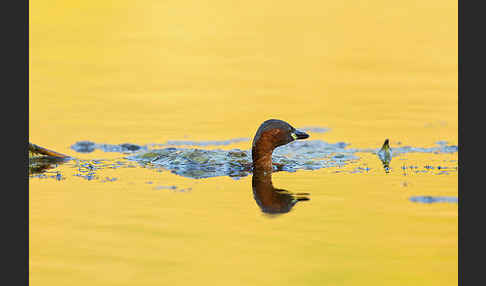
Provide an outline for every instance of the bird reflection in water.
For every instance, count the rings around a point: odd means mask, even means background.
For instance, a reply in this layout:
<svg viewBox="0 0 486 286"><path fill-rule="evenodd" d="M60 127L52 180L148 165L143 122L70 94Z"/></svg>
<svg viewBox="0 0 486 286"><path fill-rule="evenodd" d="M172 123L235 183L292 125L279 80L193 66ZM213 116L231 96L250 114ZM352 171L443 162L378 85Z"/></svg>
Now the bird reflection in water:
<svg viewBox="0 0 486 286"><path fill-rule="evenodd" d="M274 188L272 181L272 172L256 171L252 177L252 186L254 198L263 213L276 215L277 214L282 214L290 212L293 207L300 201L304 201L311 200L307 197L310 193L292 193L286 190Z"/></svg>

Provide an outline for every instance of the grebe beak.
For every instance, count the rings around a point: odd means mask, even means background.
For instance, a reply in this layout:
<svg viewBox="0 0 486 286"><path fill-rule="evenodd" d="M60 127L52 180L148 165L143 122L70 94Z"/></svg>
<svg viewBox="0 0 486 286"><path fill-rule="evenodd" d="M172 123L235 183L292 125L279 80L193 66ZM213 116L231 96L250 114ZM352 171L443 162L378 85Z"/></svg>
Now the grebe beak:
<svg viewBox="0 0 486 286"><path fill-rule="evenodd" d="M310 136L306 133L302 131L297 130L293 130L295 131L292 131L291 135L294 140L303 139L305 139L309 137Z"/></svg>

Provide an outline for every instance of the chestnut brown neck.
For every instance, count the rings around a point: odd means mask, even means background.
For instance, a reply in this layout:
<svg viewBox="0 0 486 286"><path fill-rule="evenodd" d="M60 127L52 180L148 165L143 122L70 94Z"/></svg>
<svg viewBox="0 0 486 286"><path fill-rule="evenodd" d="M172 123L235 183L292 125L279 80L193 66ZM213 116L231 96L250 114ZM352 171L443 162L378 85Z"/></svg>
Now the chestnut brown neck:
<svg viewBox="0 0 486 286"><path fill-rule="evenodd" d="M272 154L275 147L272 138L272 132L268 131L261 134L253 143L252 149L252 153L253 169L255 170L268 171L272 172Z"/></svg>

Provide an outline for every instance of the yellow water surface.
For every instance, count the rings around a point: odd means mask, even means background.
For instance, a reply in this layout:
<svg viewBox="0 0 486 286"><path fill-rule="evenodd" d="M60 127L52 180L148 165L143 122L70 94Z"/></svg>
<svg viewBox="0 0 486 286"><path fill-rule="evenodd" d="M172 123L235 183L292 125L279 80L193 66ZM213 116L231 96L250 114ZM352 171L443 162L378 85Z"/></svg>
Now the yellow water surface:
<svg viewBox="0 0 486 286"><path fill-rule="evenodd" d="M265 119L280 118L296 127L315 126L331 128L327 133L311 133L311 139L349 143L352 148L379 148L387 137L393 146L432 147L438 140L458 145L457 94L457 1L252 1L105 1L30 1L29 141L80 159L122 158L122 154L99 152L79 154L69 147L80 140L111 144L132 143L136 144L163 143L169 140L224 140L252 136ZM402 165L438 165L457 160L458 154L412 153L393 159L388 175L375 155L364 152L356 164L370 167L370 172L350 174L334 168L273 174L273 186L297 193L310 192L310 201L299 202L289 213L276 216L263 215L253 197L250 175L239 180L223 177L196 180L140 167L103 170L102 176L118 178L115 182L89 181L74 175L76 170L69 166L56 167L65 180L30 178L29 196L29 278L32 285L457 285L458 205L449 203L421 204L408 201L414 195L458 196L457 172L440 175L435 171L420 173L401 169ZM191 188L187 193L155 188L157 185ZM221 147L250 149L251 141Z"/></svg>

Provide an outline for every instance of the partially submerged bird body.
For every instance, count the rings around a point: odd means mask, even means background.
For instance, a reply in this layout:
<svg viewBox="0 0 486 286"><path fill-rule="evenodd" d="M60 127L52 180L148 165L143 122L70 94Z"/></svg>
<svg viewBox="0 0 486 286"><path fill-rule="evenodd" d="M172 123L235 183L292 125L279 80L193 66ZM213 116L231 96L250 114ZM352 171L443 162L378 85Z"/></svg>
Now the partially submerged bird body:
<svg viewBox="0 0 486 286"><path fill-rule="evenodd" d="M33 174L45 172L43 171L56 167L58 163L64 162L71 158L68 156L36 145L29 142L28 153L29 151L29 174Z"/></svg>
<svg viewBox="0 0 486 286"><path fill-rule="evenodd" d="M29 158L31 158L41 156L48 156L58 158L69 158L69 156L59 153L37 145L33 144L29 142L29 149L28 147L29 154Z"/></svg>

